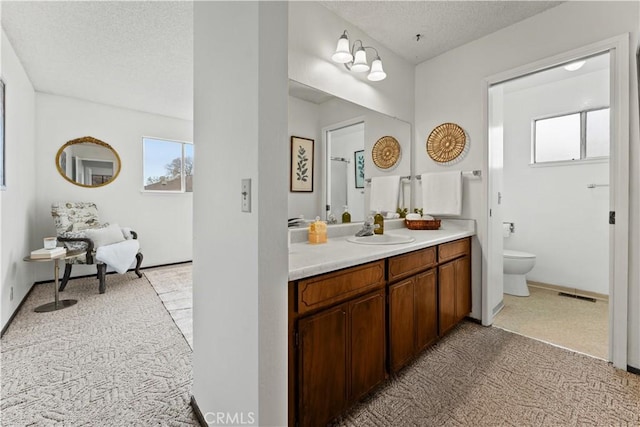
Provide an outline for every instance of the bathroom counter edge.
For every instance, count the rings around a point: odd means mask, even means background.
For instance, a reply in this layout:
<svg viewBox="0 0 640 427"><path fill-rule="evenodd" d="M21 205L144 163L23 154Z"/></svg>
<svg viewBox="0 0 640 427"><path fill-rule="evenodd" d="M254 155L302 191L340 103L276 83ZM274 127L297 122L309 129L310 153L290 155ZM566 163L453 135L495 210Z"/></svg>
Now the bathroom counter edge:
<svg viewBox="0 0 640 427"><path fill-rule="evenodd" d="M384 245L363 245L347 242L348 235L329 239L325 244L292 243L289 252L289 280L293 281L366 263L406 253L475 235L475 222L472 226L462 227L452 226L438 230L411 230L404 228L389 230L389 234L406 235L414 237L415 241L406 244Z"/></svg>

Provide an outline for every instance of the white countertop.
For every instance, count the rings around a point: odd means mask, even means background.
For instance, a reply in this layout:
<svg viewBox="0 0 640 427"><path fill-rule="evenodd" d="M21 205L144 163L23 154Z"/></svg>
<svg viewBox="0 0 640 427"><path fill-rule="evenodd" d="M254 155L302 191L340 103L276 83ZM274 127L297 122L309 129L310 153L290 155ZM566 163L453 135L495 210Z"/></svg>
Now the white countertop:
<svg viewBox="0 0 640 427"><path fill-rule="evenodd" d="M385 226L385 234L405 235L414 237L415 241L403 244L383 245L365 245L352 243L346 240L354 234L330 237L325 244L291 243L289 250L289 280L296 280L317 275L397 255L475 235L475 220L443 220L439 230L410 230L406 228L393 228L388 230Z"/></svg>

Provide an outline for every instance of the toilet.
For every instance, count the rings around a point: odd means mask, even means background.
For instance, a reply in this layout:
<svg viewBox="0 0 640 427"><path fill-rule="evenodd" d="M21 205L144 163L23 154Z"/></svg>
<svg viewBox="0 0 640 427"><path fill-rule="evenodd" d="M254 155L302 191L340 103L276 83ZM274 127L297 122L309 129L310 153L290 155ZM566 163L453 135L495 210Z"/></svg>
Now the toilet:
<svg viewBox="0 0 640 427"><path fill-rule="evenodd" d="M536 261L536 256L529 253L511 250L504 250L503 261L504 285L504 293L516 296L528 296L530 295L525 276L534 266Z"/></svg>

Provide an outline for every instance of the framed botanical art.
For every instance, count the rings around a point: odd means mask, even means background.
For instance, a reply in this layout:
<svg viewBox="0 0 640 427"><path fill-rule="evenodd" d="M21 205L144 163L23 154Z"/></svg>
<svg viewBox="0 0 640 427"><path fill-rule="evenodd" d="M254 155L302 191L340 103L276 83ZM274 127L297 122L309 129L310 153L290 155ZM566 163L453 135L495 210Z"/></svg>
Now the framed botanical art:
<svg viewBox="0 0 640 427"><path fill-rule="evenodd" d="M354 151L355 179L355 188L364 188L365 180L365 161L364 150Z"/></svg>
<svg viewBox="0 0 640 427"><path fill-rule="evenodd" d="M290 192L313 192L313 176L314 154L314 140L295 136L291 136L291 158L290 181Z"/></svg>

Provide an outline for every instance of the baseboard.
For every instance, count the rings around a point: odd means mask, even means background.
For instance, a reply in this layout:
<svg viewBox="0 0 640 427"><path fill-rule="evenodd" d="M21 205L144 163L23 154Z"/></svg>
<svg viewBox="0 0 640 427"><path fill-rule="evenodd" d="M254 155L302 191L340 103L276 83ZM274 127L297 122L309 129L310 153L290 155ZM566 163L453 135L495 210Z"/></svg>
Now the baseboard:
<svg viewBox="0 0 640 427"><path fill-rule="evenodd" d="M6 331L11 324L17 314L29 296L33 289L36 283L34 283L27 292L16 308L13 312L11 316L5 325L2 329L0 333L0 338L4 335Z"/></svg>
<svg viewBox="0 0 640 427"><path fill-rule="evenodd" d="M190 404L198 421L200 425L200 427L208 427L208 424L205 419L196 401L194 396L192 395L190 400Z"/></svg>
<svg viewBox="0 0 640 427"><path fill-rule="evenodd" d="M189 261L183 261L172 263L163 264L143 267L140 268L140 270L144 270L148 269L173 266L192 263L190 259ZM77 276L73 276L68 280L80 279L84 278L95 277L96 273L92 274ZM54 281L52 278L47 280L39 281L33 283L37 285L41 284L50 283ZM106 273L107 275L118 274L114 270ZM127 271L128 273L136 270L132 268ZM86 265L84 264L77 264L80 265Z"/></svg>
<svg viewBox="0 0 640 427"><path fill-rule="evenodd" d="M640 375L640 368L632 367L634 366L627 365L627 371L634 374L639 375Z"/></svg>
<svg viewBox="0 0 640 427"><path fill-rule="evenodd" d="M607 295L589 291L580 290L580 289L556 285L533 281L527 281L528 286L543 289L560 292L567 293L567 294L591 298L605 302L608 302L609 296Z"/></svg>

